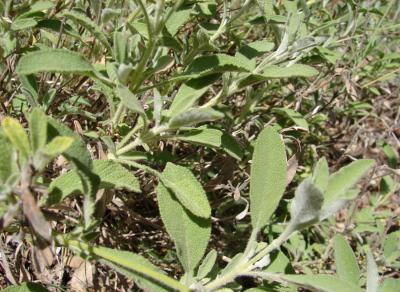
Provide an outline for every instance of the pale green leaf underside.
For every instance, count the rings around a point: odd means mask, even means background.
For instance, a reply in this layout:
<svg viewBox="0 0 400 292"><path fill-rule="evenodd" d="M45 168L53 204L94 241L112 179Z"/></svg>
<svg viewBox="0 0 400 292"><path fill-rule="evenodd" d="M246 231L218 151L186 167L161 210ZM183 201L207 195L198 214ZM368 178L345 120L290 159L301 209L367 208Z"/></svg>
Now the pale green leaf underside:
<svg viewBox="0 0 400 292"><path fill-rule="evenodd" d="M304 287L316 289L322 291L328 292L349 291L355 291L353 292L363 291L359 287L350 283L344 281L335 276L329 275L285 275L281 277L287 281Z"/></svg>
<svg viewBox="0 0 400 292"><path fill-rule="evenodd" d="M337 200L342 198L351 187L356 184L359 179L374 165L374 160L364 159L359 160L355 161L348 165L342 168L338 171L330 176L328 182L327 188L325 196L325 206Z"/></svg>
<svg viewBox="0 0 400 292"><path fill-rule="evenodd" d="M360 277L360 272L355 255L352 249L346 240L342 235L336 235L334 239L334 253L336 268L336 273L338 277L345 281L350 282L356 285L358 285Z"/></svg>
<svg viewBox="0 0 400 292"><path fill-rule="evenodd" d="M161 179L164 185L170 189L176 196L180 203L191 213L196 216L205 218L209 218L211 214L211 210L206 194L201 185L197 180L190 170L184 167L176 165L172 163L168 163L164 170L162 174Z"/></svg>
<svg viewBox="0 0 400 292"><path fill-rule="evenodd" d="M328 184L329 174L329 169L326 158L322 157L323 158L319 159L314 169L313 174L313 181L314 185L324 193L326 190Z"/></svg>
<svg viewBox="0 0 400 292"><path fill-rule="evenodd" d="M189 126L204 122L213 121L223 118L224 114L211 108L194 108L179 114L170 120L169 124L169 128L173 129L178 128L185 126Z"/></svg>
<svg viewBox="0 0 400 292"><path fill-rule="evenodd" d="M157 196L161 217L168 233L176 245L177 255L186 272L192 272L197 266L203 256L207 246L211 231L211 223L210 219L205 219L192 215L177 199L174 194L165 187L161 181L157 188Z"/></svg>
<svg viewBox="0 0 400 292"><path fill-rule="evenodd" d="M268 223L270 217L276 209L285 189L287 176L286 171L286 157L285 146L281 137L272 127L267 127L258 136L255 146L252 160L250 186L250 197L251 219L253 228L259 229Z"/></svg>
<svg viewBox="0 0 400 292"><path fill-rule="evenodd" d="M220 149L236 159L241 160L243 152L239 145L233 137L226 133L222 131L217 129L213 129L205 127L200 127L195 129L194 129L175 136L175 138L179 140L201 145L208 146L213 148Z"/></svg>
<svg viewBox="0 0 400 292"><path fill-rule="evenodd" d="M139 183L135 176L121 165L111 160L93 160L93 172L100 177L101 182L99 188L105 188L110 189L112 188L119 189L123 188L135 192L140 192L140 188ZM49 187L49 191L48 204L52 204L61 202L65 198L70 195L84 192L83 191L83 186L76 171L72 170L60 176L53 180Z"/></svg>
<svg viewBox="0 0 400 292"><path fill-rule="evenodd" d="M23 56L19 61L17 66L16 71L18 75L27 75L42 72L69 73L80 73L85 74L93 71L92 65L87 61L79 54L74 52L62 49L49 49L29 53Z"/></svg>

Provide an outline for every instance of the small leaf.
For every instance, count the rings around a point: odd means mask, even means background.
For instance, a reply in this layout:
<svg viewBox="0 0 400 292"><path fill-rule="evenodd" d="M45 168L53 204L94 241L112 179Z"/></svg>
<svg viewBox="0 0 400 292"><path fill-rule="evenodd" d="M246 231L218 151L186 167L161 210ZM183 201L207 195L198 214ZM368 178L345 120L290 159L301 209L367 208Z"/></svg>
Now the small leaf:
<svg viewBox="0 0 400 292"><path fill-rule="evenodd" d="M379 282L379 278L378 269L375 261L370 251L368 249L367 254L367 277L366 292L377 292L378 290Z"/></svg>
<svg viewBox="0 0 400 292"><path fill-rule="evenodd" d="M217 251L213 249L213 250L210 251L204 259L199 267L198 272L196 278L200 280L201 279L205 278L211 271L215 264L217 257Z"/></svg>
<svg viewBox="0 0 400 292"><path fill-rule="evenodd" d="M322 291L330 292L347 291L361 292L362 290L357 286L342 280L336 276L319 274L320 275L283 275L282 279L291 283L310 289L316 289Z"/></svg>
<svg viewBox="0 0 400 292"><path fill-rule="evenodd" d="M385 261L390 264L390 263L394 263L396 260L400 258L400 240L399 242L400 236L400 231L394 231L387 235L383 245L383 249L384 253Z"/></svg>
<svg viewBox="0 0 400 292"><path fill-rule="evenodd" d="M252 160L250 186L250 205L252 225L254 229L261 229L268 221L270 217L277 207L285 189L287 176L286 171L286 157L285 146L281 137L272 127L266 127L259 135L256 141Z"/></svg>
<svg viewBox="0 0 400 292"><path fill-rule="evenodd" d="M165 187L162 182L158 184L157 191L157 196L161 217L169 235L170 235L174 242L176 247L178 257L186 272L192 273L202 258L207 247L211 231L211 223L210 219L206 219L194 216L178 201L174 194Z"/></svg>
<svg viewBox="0 0 400 292"><path fill-rule="evenodd" d="M342 198L346 193L375 163L374 160L364 159L359 160L355 161L348 165L342 168L338 171L330 176L328 182L327 188L325 196L325 205L328 205L333 202L337 200Z"/></svg>
<svg viewBox="0 0 400 292"><path fill-rule="evenodd" d="M313 184L324 193L326 190L328 184L329 174L329 170L326 158L324 157L320 159L319 159L314 169L313 174Z"/></svg>
<svg viewBox="0 0 400 292"><path fill-rule="evenodd" d="M29 119L30 139L33 152L35 152L42 147L46 145L47 139L47 118L43 111L35 107L31 113L30 112Z"/></svg>
<svg viewBox="0 0 400 292"><path fill-rule="evenodd" d="M204 127L200 127L189 131L185 132L174 137L179 140L201 145L212 147L217 149L221 149L234 158L238 160L242 160L243 152L239 145L233 137L227 133L220 130Z"/></svg>
<svg viewBox="0 0 400 292"><path fill-rule="evenodd" d="M14 154L14 150L8 139L1 133L0 134L0 162L1 160L0 167L0 185L5 183L9 177L13 174L16 167L14 166L16 161L15 162L16 158Z"/></svg>
<svg viewBox="0 0 400 292"><path fill-rule="evenodd" d="M360 275L360 270L358 266L356 258L354 253L350 246L344 237L340 235L336 235L334 238L334 253L336 268L336 273L341 280L347 281L356 285L360 284L359 283Z"/></svg>
<svg viewBox="0 0 400 292"><path fill-rule="evenodd" d="M209 218L211 214L211 211L207 197L201 185L194 176L191 171L184 167L180 166L174 164L169 162L165 168L162 174L161 179L163 183L167 188L171 189L183 206L189 210L193 214L198 217Z"/></svg>
<svg viewBox="0 0 400 292"><path fill-rule="evenodd" d="M287 116L298 126L303 128L307 131L309 131L309 127L308 123L301 114L294 110L287 108L274 108L273 111L274 112L286 115Z"/></svg>
<svg viewBox="0 0 400 292"><path fill-rule="evenodd" d="M117 91L117 95L121 100L123 105L134 112L139 114L145 117L145 113L143 108L139 101L138 101L136 97L127 87L123 86L118 86Z"/></svg>
<svg viewBox="0 0 400 292"><path fill-rule="evenodd" d="M223 118L224 114L218 111L214 110L210 108L199 108L195 109L192 109L182 113L171 119L169 123L169 128L174 129L179 128L185 126L189 126L200 123L204 122L213 121Z"/></svg>
<svg viewBox="0 0 400 292"><path fill-rule="evenodd" d="M300 184L296 190L295 196L292 202L291 209L291 222L297 229L301 229L319 221L319 215L324 199L321 191L317 188L311 183L311 179L306 179Z"/></svg>
<svg viewBox="0 0 400 292"><path fill-rule="evenodd" d="M180 9L173 13L171 17L166 22L165 26L169 33L173 36L175 36L179 30L180 27L190 20L190 15L192 11L192 8L186 8L184 9Z"/></svg>
<svg viewBox="0 0 400 292"><path fill-rule="evenodd" d="M71 137L59 136L55 138L50 142L50 143L45 146L42 150L43 153L52 157L56 156L64 152L71 146L74 141L75 140Z"/></svg>
<svg viewBox="0 0 400 292"><path fill-rule="evenodd" d="M168 116L173 117L177 116L179 114L184 112L193 106L199 98L205 94L208 90L211 84L216 81L216 79L221 75L217 74L217 75L213 74L215 75L211 75L191 80L181 85L178 91L173 100L168 112Z"/></svg>
<svg viewBox="0 0 400 292"><path fill-rule="evenodd" d="M100 177L100 181L99 189L124 189L135 192L140 192L140 188L139 183L135 176L130 172L118 163L111 160L93 160L93 167L92 171ZM72 170L58 177L52 181L49 187L49 195L47 204L53 204L61 202L65 198L70 195L78 193L83 193L83 188L82 183L79 183L79 177L76 171Z"/></svg>
<svg viewBox="0 0 400 292"><path fill-rule="evenodd" d="M48 49L34 52L31 52L23 56L19 61L16 68L17 75L26 75L33 74L41 72L70 73L77 73L88 74L94 70L91 64L83 58L80 54L70 51L62 49Z"/></svg>
<svg viewBox="0 0 400 292"><path fill-rule="evenodd" d="M27 135L24 129L20 123L16 119L8 117L7 117L3 119L2 126L4 133L18 151L26 158L29 156L30 151L29 140Z"/></svg>

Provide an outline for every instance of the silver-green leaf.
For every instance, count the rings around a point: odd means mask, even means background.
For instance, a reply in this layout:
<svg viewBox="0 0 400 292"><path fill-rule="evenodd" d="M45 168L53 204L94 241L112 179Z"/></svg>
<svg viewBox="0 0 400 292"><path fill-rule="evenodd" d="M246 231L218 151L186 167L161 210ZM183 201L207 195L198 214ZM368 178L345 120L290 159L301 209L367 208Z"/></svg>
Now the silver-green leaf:
<svg viewBox="0 0 400 292"><path fill-rule="evenodd" d="M359 283L360 275L360 270L354 253L350 246L346 240L343 236L338 234L334 238L334 253L336 268L336 273L342 280L350 282L356 285L360 284Z"/></svg>

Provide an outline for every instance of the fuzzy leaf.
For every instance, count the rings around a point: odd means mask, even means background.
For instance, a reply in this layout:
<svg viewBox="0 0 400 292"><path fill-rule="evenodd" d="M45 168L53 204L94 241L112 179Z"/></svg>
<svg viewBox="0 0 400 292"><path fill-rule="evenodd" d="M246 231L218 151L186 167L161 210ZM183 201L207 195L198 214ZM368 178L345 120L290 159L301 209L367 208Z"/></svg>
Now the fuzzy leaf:
<svg viewBox="0 0 400 292"><path fill-rule="evenodd" d="M342 280L336 276L319 274L320 275L285 275L281 277L290 283L297 284L297 285L311 289L315 289L328 292L347 291L361 292L362 290L357 286Z"/></svg>
<svg viewBox="0 0 400 292"><path fill-rule="evenodd" d="M219 77L219 73L218 75L211 75L191 80L181 85L178 91L173 100L168 112L168 116L173 117L177 116L179 114L184 112L193 106L199 98L205 94L208 90L210 85Z"/></svg>
<svg viewBox="0 0 400 292"><path fill-rule="evenodd" d="M9 117L5 117L2 122L2 126L4 133L17 150L26 158L27 158L30 152L30 148L29 141L28 137L22 125L16 119Z"/></svg>
<svg viewBox="0 0 400 292"><path fill-rule="evenodd" d="M62 49L48 49L34 52L31 52L23 56L19 61L17 65L16 71L18 75L27 75L42 72L71 73L76 73L87 74L93 71L92 65L87 61L79 54L74 52Z"/></svg>
<svg viewBox="0 0 400 292"><path fill-rule="evenodd" d="M336 268L336 273L340 279L357 285L359 284L360 274L360 269L359 269L355 255L352 249L346 240L343 236L338 234L334 239L334 253Z"/></svg>
<svg viewBox="0 0 400 292"><path fill-rule="evenodd" d="M393 279L389 278L385 280L379 288L378 292L391 292L396 291L397 288L400 287L400 279Z"/></svg>
<svg viewBox="0 0 400 292"><path fill-rule="evenodd" d="M217 258L217 251L213 249L213 250L210 251L204 259L199 267L198 272L196 278L198 279L202 279L204 278L210 273L214 266Z"/></svg>
<svg viewBox="0 0 400 292"><path fill-rule="evenodd" d="M190 8L186 8L184 9L180 9L173 13L172 17L169 18L166 23L165 26L170 34L173 36L175 36L179 30L179 28L183 26L185 23L189 21L191 12L193 10Z"/></svg>
<svg viewBox="0 0 400 292"><path fill-rule="evenodd" d="M172 118L169 122L169 128L174 129L179 128L185 126L189 126L200 123L210 121L214 121L223 118L224 114L218 111L214 110L210 108L199 108L195 109L192 109L182 113Z"/></svg>
<svg viewBox="0 0 400 292"><path fill-rule="evenodd" d="M228 154L238 160L242 160L243 152L239 145L233 137L227 133L220 130L204 127L200 127L195 129L185 132L174 137L179 140L184 141L195 144L203 145L223 150Z"/></svg>
<svg viewBox="0 0 400 292"><path fill-rule="evenodd" d="M368 249L367 254L367 277L366 292L378 292L379 280L378 268L374 259L370 251Z"/></svg>
<svg viewBox="0 0 400 292"><path fill-rule="evenodd" d="M400 236L400 231L394 231L387 235L387 236L384 241L383 248L384 252L383 252L385 259L386 262L390 264L390 263L394 263L397 259L400 259L400 240L399 242Z"/></svg>
<svg viewBox="0 0 400 292"><path fill-rule="evenodd" d="M27 282L17 285L13 285L8 287L4 289L1 290L4 292L47 292L48 290L44 287L41 285L37 283L32 283L30 282L26 283Z"/></svg>
<svg viewBox="0 0 400 292"><path fill-rule="evenodd" d="M266 225L270 217L277 207L286 187L286 157L285 146L281 137L272 127L266 127L259 135L256 141L252 160L250 186L250 201L251 217L253 228L259 229Z"/></svg>
<svg viewBox="0 0 400 292"><path fill-rule="evenodd" d="M342 168L338 171L330 176L328 182L327 188L325 196L325 206L337 200L342 198L346 193L374 164L374 160L364 159L359 160L355 161L348 165Z"/></svg>
<svg viewBox="0 0 400 292"><path fill-rule="evenodd" d="M210 219L199 218L190 213L187 209L183 207L181 203L171 191L170 191L160 182L157 188L157 198L161 216L168 233L174 241L176 248L178 257L186 272L190 273L193 272L202 258L206 250L211 231L211 223Z"/></svg>
<svg viewBox="0 0 400 292"><path fill-rule="evenodd" d="M293 224L299 229L303 228L319 221L319 215L324 199L321 191L317 188L311 183L311 179L306 179L300 184L296 190L294 199L293 199L291 207L291 224Z"/></svg>
<svg viewBox="0 0 400 292"><path fill-rule="evenodd" d="M294 110L287 108L274 108L273 111L274 112L286 115L288 117L298 126L303 128L307 131L309 131L309 127L308 123L301 114Z"/></svg>
<svg viewBox="0 0 400 292"><path fill-rule="evenodd" d="M316 165L315 166L313 173L313 181L314 185L324 193L326 190L328 184L329 174L329 170L326 158L324 157L320 159L319 159Z"/></svg>
<svg viewBox="0 0 400 292"><path fill-rule="evenodd" d="M46 145L47 137L47 118L45 114L40 109L36 108L35 107L31 113L30 112L29 119L30 139L33 152L35 152L42 147Z"/></svg>
<svg viewBox="0 0 400 292"><path fill-rule="evenodd" d="M43 148L42 152L52 157L56 156L64 152L71 146L74 141L75 140L71 137L67 137L60 136L56 137L48 144Z"/></svg>
<svg viewBox="0 0 400 292"><path fill-rule="evenodd" d="M288 67L284 67L272 66L265 68L262 74L262 76L266 77L267 78L280 78L301 77L311 77L318 74L318 71L312 67L307 65L301 64L295 64Z"/></svg>
<svg viewBox="0 0 400 292"><path fill-rule="evenodd" d="M201 185L197 180L190 170L184 167L176 165L168 162L162 174L161 179L164 185L172 191L176 196L180 203L194 215L200 217L209 218L211 214L211 210L206 194L203 189Z"/></svg>
<svg viewBox="0 0 400 292"><path fill-rule="evenodd" d="M119 86L117 90L117 95L121 100L123 105L134 112L144 116L145 114L144 110L142 106L133 93L127 87L123 86Z"/></svg>
<svg viewBox="0 0 400 292"><path fill-rule="evenodd" d="M7 138L1 133L0 134L0 150L1 148L0 155L0 184L4 184L8 178L14 171L14 166L13 168L14 160L14 151L12 146Z"/></svg>
<svg viewBox="0 0 400 292"><path fill-rule="evenodd" d="M140 188L139 183L135 176L130 172L118 163L111 160L93 160L93 167L92 171L100 177L100 181L99 189L125 189L134 192L140 192ZM53 204L58 203L70 195L79 193L83 193L83 187L81 182L80 184L78 174L74 169L58 177L52 181L49 187L49 195L47 204Z"/></svg>

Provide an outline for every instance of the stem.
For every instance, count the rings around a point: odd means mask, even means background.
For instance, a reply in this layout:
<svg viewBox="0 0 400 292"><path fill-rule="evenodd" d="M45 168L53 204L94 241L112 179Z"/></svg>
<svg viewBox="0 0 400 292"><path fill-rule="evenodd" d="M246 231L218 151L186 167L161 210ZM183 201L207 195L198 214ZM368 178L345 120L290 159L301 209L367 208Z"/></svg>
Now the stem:
<svg viewBox="0 0 400 292"><path fill-rule="evenodd" d="M102 248L96 247L91 246L85 243L74 240L69 240L63 236L58 236L57 239L61 244L70 248L76 251L83 251L90 254L104 259L118 265L126 268L140 275L144 275L161 284L171 288L178 291L184 291L190 292L189 288L183 285L174 279L170 277L140 264L137 264L129 259L126 259L122 257L116 257L106 250Z"/></svg>
<svg viewBox="0 0 400 292"><path fill-rule="evenodd" d="M117 150L116 153L117 155L121 155L126 153L134 149L142 143L142 141L138 136L133 142Z"/></svg>
<svg viewBox="0 0 400 292"><path fill-rule="evenodd" d="M120 120L124 109L124 105L121 103L123 102L119 103L116 111L112 120L112 124L115 129L119 123Z"/></svg>

